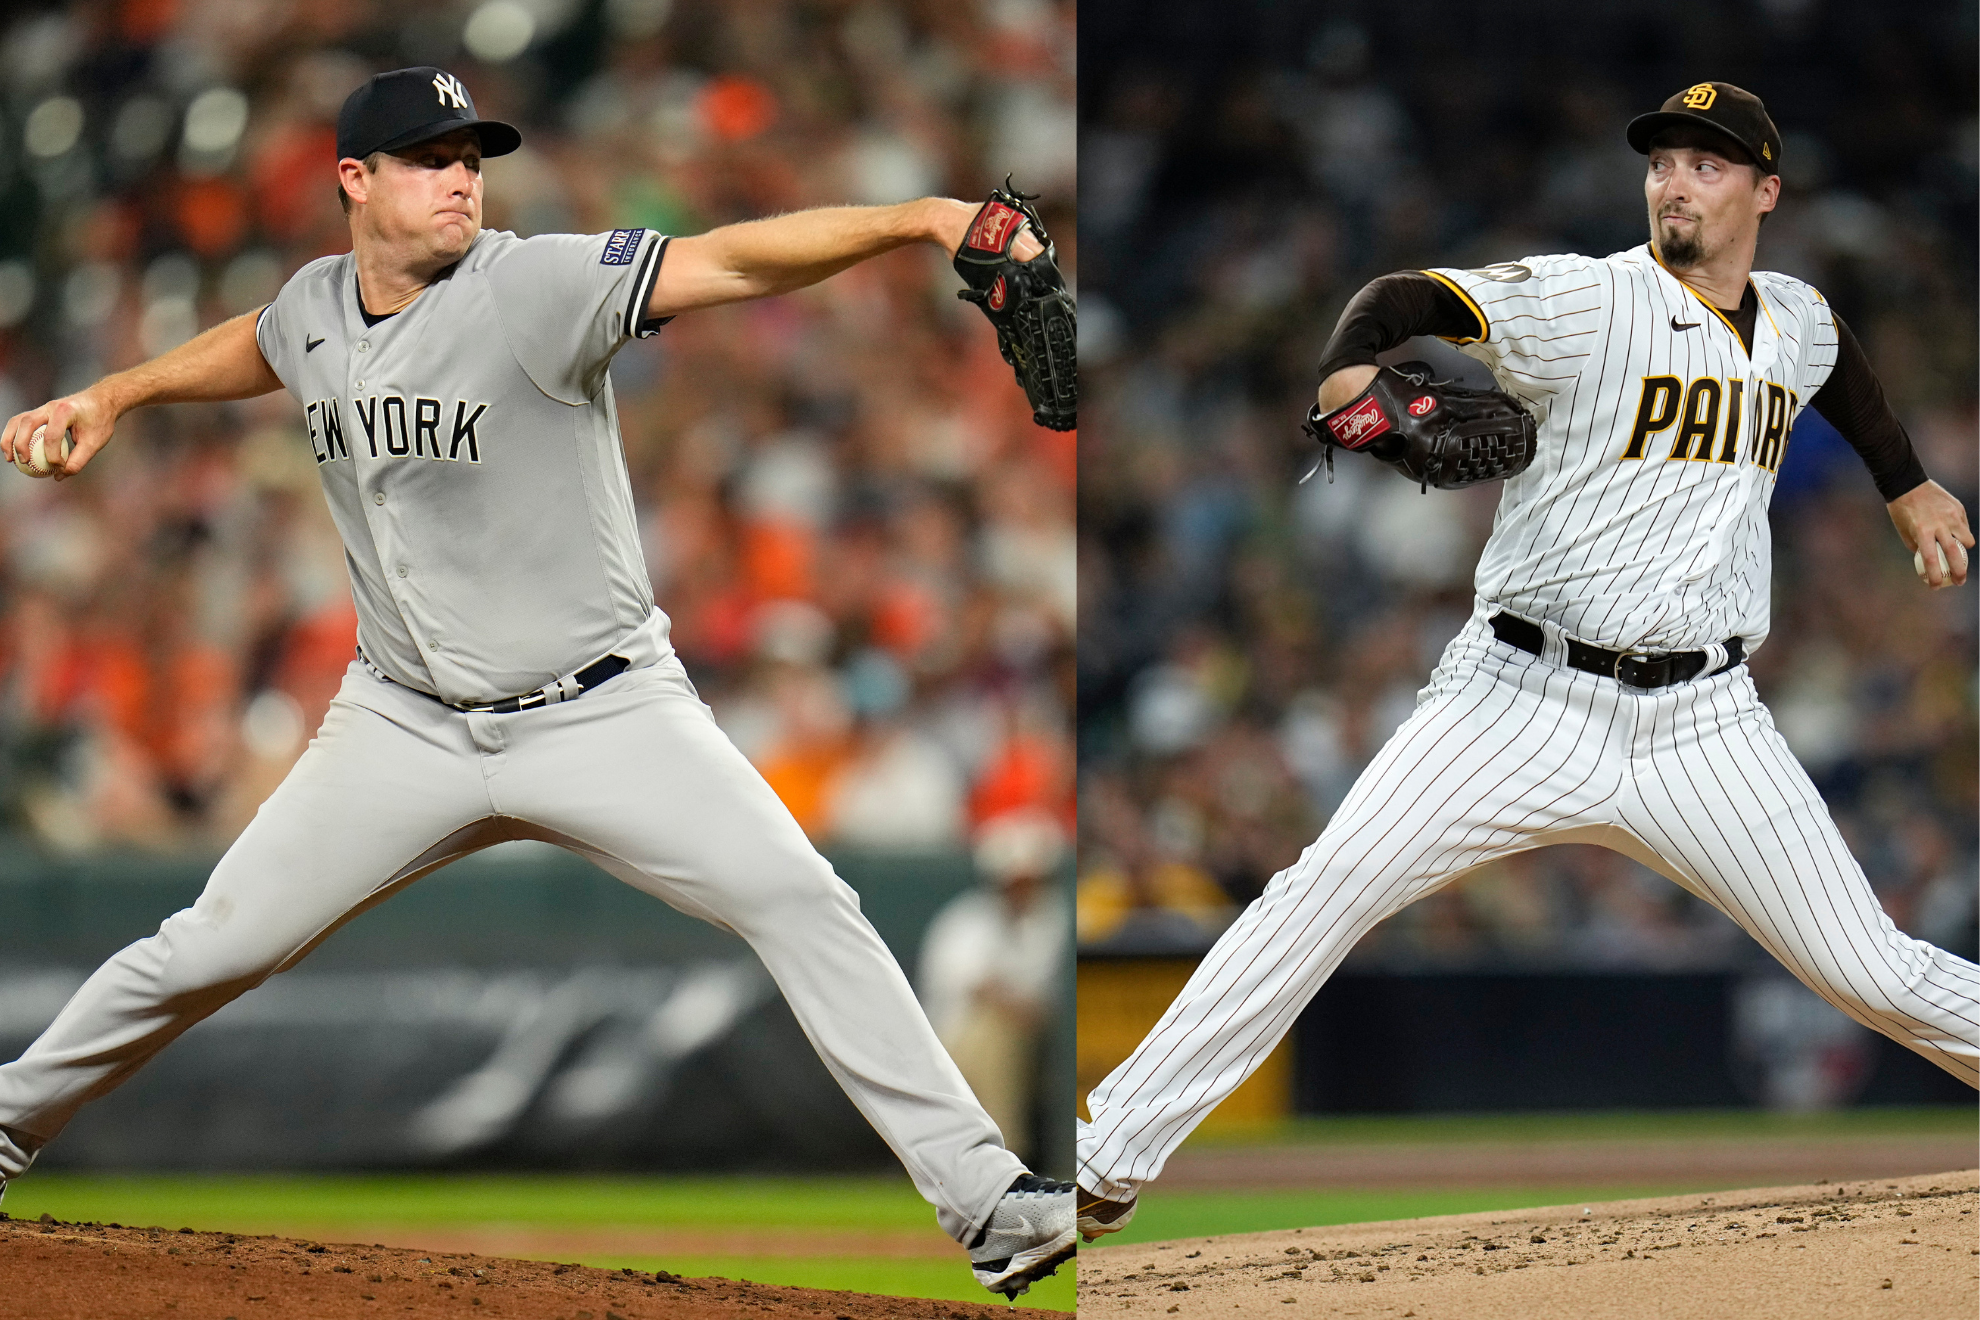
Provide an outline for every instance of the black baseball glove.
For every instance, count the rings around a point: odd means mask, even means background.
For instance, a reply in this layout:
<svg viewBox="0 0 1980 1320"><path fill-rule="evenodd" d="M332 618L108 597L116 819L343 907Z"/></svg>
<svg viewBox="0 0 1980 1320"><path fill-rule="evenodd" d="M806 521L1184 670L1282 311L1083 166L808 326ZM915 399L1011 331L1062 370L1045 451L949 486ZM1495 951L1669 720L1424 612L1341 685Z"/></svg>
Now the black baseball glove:
<svg viewBox="0 0 1980 1320"><path fill-rule="evenodd" d="M1317 404L1309 412L1303 429L1323 445L1330 476L1335 448L1367 453L1427 488L1455 489L1524 472L1535 455L1536 422L1520 401L1501 391L1472 389L1447 381L1435 381L1429 364L1412 362L1379 369L1369 386L1351 402L1324 415Z"/></svg>
<svg viewBox="0 0 1980 1320"><path fill-rule="evenodd" d="M1076 308L1057 265L1055 248L1030 202L1034 197L1013 191L1008 177L1004 188L994 189L975 217L953 263L968 286L957 295L980 306L996 330L1001 355L1013 367L1040 426L1065 432L1077 427ZM1010 257L1010 248L1025 221L1044 250L1029 261L1019 262Z"/></svg>

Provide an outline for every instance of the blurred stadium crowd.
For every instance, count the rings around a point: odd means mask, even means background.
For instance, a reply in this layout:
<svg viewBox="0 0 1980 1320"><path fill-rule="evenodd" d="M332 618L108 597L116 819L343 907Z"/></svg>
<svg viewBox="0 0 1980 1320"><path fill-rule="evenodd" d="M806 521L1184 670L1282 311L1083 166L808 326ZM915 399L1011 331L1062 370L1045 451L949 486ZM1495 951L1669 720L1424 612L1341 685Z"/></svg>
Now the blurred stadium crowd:
<svg viewBox="0 0 1980 1320"><path fill-rule="evenodd" d="M345 94L376 69L437 62L466 81L482 114L519 124L526 146L487 167L487 227L529 233L642 225L677 233L810 205L982 194L1008 172L1043 202L1065 268L1074 267L1073 15L1070 0L794 0L490 0L398 6L368 0L78 0L7 6L0 56L0 414L70 391L262 303L307 259L349 249L335 194L333 120ZM656 594L702 695L815 838L829 849L963 849L980 823L1023 807L1072 825L1073 439L1036 428L980 314L952 297L960 283L938 253L914 249L868 264L797 296L692 315L617 357L612 374ZM231 839L300 752L351 659L356 617L295 404L279 393L245 404L134 413L85 478L60 485L0 473L0 826L50 849L214 849Z"/></svg>
<svg viewBox="0 0 1980 1320"><path fill-rule="evenodd" d="M1083 359L1087 414L1079 484L1080 937L1082 950L1199 949L1315 836L1360 769L1405 716L1437 656L1471 610L1471 576L1499 488L1424 495L1376 464L1341 462L1333 479L1294 484L1315 458L1297 425L1314 397L1316 361L1345 302L1370 278L1401 268L1480 265L1565 250L1605 255L1646 241L1641 159L1623 141L1625 121L1699 78L1727 79L1761 94L1785 136L1783 202L1762 233L1758 265L1800 276L1822 289L1863 341L1930 474L1975 507L1975 52L1973 7L1933 3L1896 10L1789 0L1594 8L1537 0L1485 7L1440 0L1410 7L1233 5L1210 19L1174 2L1125 13L1091 6L1082 21ZM1772 506L1776 535L1774 627L1752 670L1784 733L1821 788L1893 919L1911 933L1975 957L1975 586L1933 594L1920 587L1860 461L1812 411L1797 426ZM1701 967L1737 964L1758 951L1732 924L1664 879L1604 849L1559 846L1495 865L1384 922L1353 954L1349 966L1534 965ZM1483 368L1432 340L1396 351L1484 383Z"/></svg>

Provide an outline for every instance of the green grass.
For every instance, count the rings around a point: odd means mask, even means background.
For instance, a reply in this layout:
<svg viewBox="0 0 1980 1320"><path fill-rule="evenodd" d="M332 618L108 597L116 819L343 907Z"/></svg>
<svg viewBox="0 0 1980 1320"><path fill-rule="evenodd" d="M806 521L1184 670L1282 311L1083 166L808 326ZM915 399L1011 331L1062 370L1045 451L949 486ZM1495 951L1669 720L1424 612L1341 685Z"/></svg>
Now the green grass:
<svg viewBox="0 0 1980 1320"><path fill-rule="evenodd" d="M9 1188L5 1210L16 1218L34 1218L45 1212L69 1221L334 1238L340 1224L355 1230L518 1225L567 1231L587 1228L776 1229L850 1229L932 1231L933 1213L903 1176L782 1178L547 1175L394 1175L272 1174L265 1175L101 1174L36 1170ZM959 1249L953 1258L730 1256L715 1257L576 1256L576 1263L747 1279L756 1282L954 1300L987 1301ZM1068 1268L1019 1299L1024 1306L1069 1311L1075 1309L1075 1281Z"/></svg>
<svg viewBox="0 0 1980 1320"><path fill-rule="evenodd" d="M1294 1118L1245 1128L1230 1128L1193 1135L1188 1144L1197 1148L1335 1143L1385 1143L1774 1138L1967 1135L1980 1133L1980 1110L1973 1106L1891 1106L1797 1114L1749 1110L1613 1111L1430 1115L1361 1115Z"/></svg>
<svg viewBox="0 0 1980 1320"><path fill-rule="evenodd" d="M1970 1106L1861 1108L1813 1114L1784 1114L1747 1110L1713 1110L1305 1117L1193 1136L1188 1145L1197 1149L1337 1144L1602 1141L1631 1140L1716 1141L1922 1136L1980 1136L1980 1109ZM1158 1182L1142 1200L1132 1224L1105 1245L1276 1230L1295 1225L1321 1226L1735 1189L1740 1183L1687 1184L1517 1185L1449 1189L1263 1189L1247 1191L1164 1191Z"/></svg>
<svg viewBox="0 0 1980 1320"><path fill-rule="evenodd" d="M832 1178L590 1176L586 1175L98 1174L38 1170L11 1188L5 1208L17 1216L46 1210L63 1219L106 1219L101 1208L113 1202L121 1208L120 1223L137 1219L179 1226L265 1232L280 1223L373 1222L423 1226L499 1222L561 1227L603 1226L840 1228L853 1226L892 1229L932 1226L932 1212L904 1179L885 1176Z"/></svg>

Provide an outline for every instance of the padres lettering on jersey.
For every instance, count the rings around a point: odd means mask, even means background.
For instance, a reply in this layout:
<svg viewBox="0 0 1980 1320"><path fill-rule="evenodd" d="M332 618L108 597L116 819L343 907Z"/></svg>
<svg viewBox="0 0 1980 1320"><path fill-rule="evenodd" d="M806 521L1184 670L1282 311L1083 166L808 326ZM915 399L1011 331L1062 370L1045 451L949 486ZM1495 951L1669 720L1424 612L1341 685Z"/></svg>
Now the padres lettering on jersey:
<svg viewBox="0 0 1980 1320"><path fill-rule="evenodd" d="M1526 472L1508 481L1475 581L1479 596L1523 616L1555 623L1571 636L1617 649L1688 650L1742 636L1750 652L1768 632L1771 539L1765 513L1795 417L1835 365L1838 339L1830 309L1817 291L1792 277L1757 270L1751 277L1760 305L1750 353L1726 317L1664 268L1647 246L1604 258L1544 255L1476 270L1439 269L1425 272L1459 292L1479 315L1485 334L1456 346L1491 368L1500 385L1529 404L1540 423L1538 457Z"/></svg>
<svg viewBox="0 0 1980 1320"><path fill-rule="evenodd" d="M257 339L268 362L303 407L305 433L346 550L365 657L394 680L455 702L486 702L529 691L600 656L649 623L664 650L666 619L653 608L606 370L614 353L634 335L654 333L644 313L667 240L642 228L595 235L482 234L467 255L398 314L367 324L359 305L353 257L325 258L299 270L257 322Z"/></svg>
<svg viewBox="0 0 1980 1320"><path fill-rule="evenodd" d="M1754 418L1745 417L1746 380L1740 376L1723 381L1705 376L1686 383L1673 376L1645 377L1628 443L1620 456L1626 460L1645 458L1652 437L1672 428L1683 417L1667 456L1671 460L1719 462L1726 465L1738 461L1742 426L1754 438L1746 457L1756 466L1776 473L1785 448L1785 441L1800 407L1798 394L1773 382L1764 382L1764 393L1754 394ZM1726 400L1723 430L1720 421L1720 399Z"/></svg>

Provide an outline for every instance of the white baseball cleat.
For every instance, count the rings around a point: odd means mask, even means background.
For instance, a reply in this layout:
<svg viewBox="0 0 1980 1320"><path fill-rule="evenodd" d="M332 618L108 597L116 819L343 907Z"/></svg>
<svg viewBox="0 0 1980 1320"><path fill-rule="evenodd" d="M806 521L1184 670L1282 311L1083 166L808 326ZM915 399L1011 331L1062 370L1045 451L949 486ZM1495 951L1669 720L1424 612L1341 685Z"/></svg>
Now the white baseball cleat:
<svg viewBox="0 0 1980 1320"><path fill-rule="evenodd" d="M1011 1299L1027 1291L1031 1284L1056 1272L1058 1266L1073 1257L1076 1247L1074 1185L1027 1174L1020 1176L1001 1198L990 1219L969 1248L975 1279L987 1289Z"/></svg>

